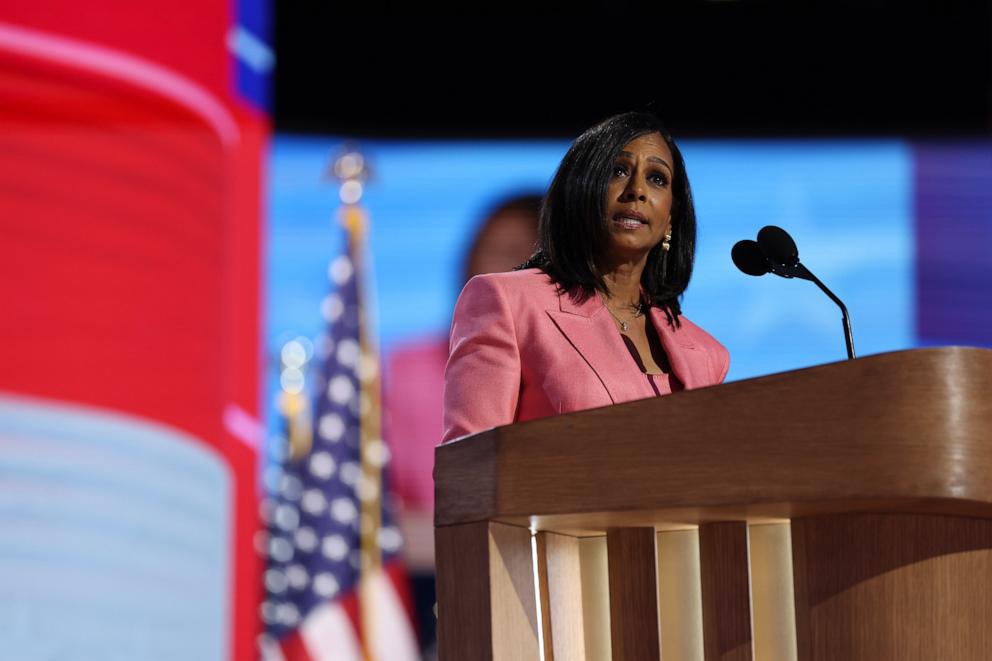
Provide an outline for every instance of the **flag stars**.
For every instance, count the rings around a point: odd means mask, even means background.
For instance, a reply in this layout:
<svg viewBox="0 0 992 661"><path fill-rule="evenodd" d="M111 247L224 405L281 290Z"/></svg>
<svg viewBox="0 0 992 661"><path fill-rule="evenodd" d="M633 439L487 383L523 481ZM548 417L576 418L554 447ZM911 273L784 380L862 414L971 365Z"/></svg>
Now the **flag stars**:
<svg viewBox="0 0 992 661"><path fill-rule="evenodd" d="M328 275L333 282L340 287L353 275L354 271L350 258L345 255L341 255L334 259L331 263L328 270Z"/></svg>
<svg viewBox="0 0 992 661"><path fill-rule="evenodd" d="M333 534L325 537L321 545L321 549L324 556L333 561L341 561L346 558L349 550L348 544L343 536L338 534Z"/></svg>
<svg viewBox="0 0 992 661"><path fill-rule="evenodd" d="M278 594L284 592L288 586L288 580L286 574L282 571L275 569L270 569L265 572L265 587L272 593Z"/></svg>
<svg viewBox="0 0 992 661"><path fill-rule="evenodd" d="M355 393L355 389L351 379L347 376L343 375L339 375L332 378L328 384L327 393L328 399L332 402L341 405L348 403Z"/></svg>
<svg viewBox="0 0 992 661"><path fill-rule="evenodd" d="M335 294L331 294L324 298L321 304L321 314L325 321L329 323L333 323L340 319L344 311L345 306L339 295Z"/></svg>
<svg viewBox="0 0 992 661"><path fill-rule="evenodd" d="M336 360L343 366L349 368L353 368L358 364L360 351L359 343L353 339L349 338L345 338L338 343L336 351Z"/></svg>
<svg viewBox="0 0 992 661"><path fill-rule="evenodd" d="M304 526L297 529L294 534L294 541L297 548L306 553L311 553L316 549L318 542L318 538L312 527Z"/></svg>
<svg viewBox="0 0 992 661"><path fill-rule="evenodd" d="M283 472L279 465L273 464L265 468L263 480L269 492L275 492L280 488ZM285 438L280 438L273 442L273 445L280 444L284 446L287 442ZM273 456L273 461L281 461L282 457L278 456ZM274 451L272 454L276 454Z"/></svg>
<svg viewBox="0 0 992 661"><path fill-rule="evenodd" d="M294 507L285 504L277 507L275 511L274 519L276 526L285 531L292 531L298 527L300 518L299 511Z"/></svg>
<svg viewBox="0 0 992 661"><path fill-rule="evenodd" d="M276 603L270 600L266 600L261 605L260 609L262 620L268 623L272 623L277 621L277 607Z"/></svg>
<svg viewBox="0 0 992 661"><path fill-rule="evenodd" d="M301 505L302 509L307 513L314 516L321 515L327 506L327 502L323 493L320 489L312 488L305 491L302 496Z"/></svg>
<svg viewBox="0 0 992 661"><path fill-rule="evenodd" d="M294 551L292 546L289 541L281 537L272 537L269 543L269 554L272 559L278 562L288 562L292 559Z"/></svg>
<svg viewBox="0 0 992 661"><path fill-rule="evenodd" d="M334 499L331 505L330 513L333 519L341 523L350 523L356 520L358 515L358 511L353 501L349 498L342 497Z"/></svg>
<svg viewBox="0 0 992 661"><path fill-rule="evenodd" d="M324 451L314 452L309 461L309 471L312 476L318 479L327 480L332 477L336 469L336 464L331 454Z"/></svg>
<svg viewBox="0 0 992 661"><path fill-rule="evenodd" d="M300 619L300 615L299 611L295 605L291 603L281 603L276 606L276 619L281 625L292 627L299 623Z"/></svg>
<svg viewBox="0 0 992 661"><path fill-rule="evenodd" d="M318 425L318 432L320 437L330 442L336 442L340 440L345 432L345 425L340 415L336 413L328 413L321 416Z"/></svg>
<svg viewBox="0 0 992 661"><path fill-rule="evenodd" d="M332 573L324 572L314 576L313 587L313 592L322 598L328 598L333 596L340 590L339 582Z"/></svg>
<svg viewBox="0 0 992 661"><path fill-rule="evenodd" d="M302 483L298 476L286 474L280 478L280 493L285 500L296 501L301 497L302 489Z"/></svg>
<svg viewBox="0 0 992 661"><path fill-rule="evenodd" d="M293 590L303 590L309 584L309 575L305 567L299 564L293 564L288 567L285 572L288 584Z"/></svg>
<svg viewBox="0 0 992 661"><path fill-rule="evenodd" d="M356 462L345 462L341 464L339 476L342 483L350 487L354 487L358 482L361 476L361 466Z"/></svg>

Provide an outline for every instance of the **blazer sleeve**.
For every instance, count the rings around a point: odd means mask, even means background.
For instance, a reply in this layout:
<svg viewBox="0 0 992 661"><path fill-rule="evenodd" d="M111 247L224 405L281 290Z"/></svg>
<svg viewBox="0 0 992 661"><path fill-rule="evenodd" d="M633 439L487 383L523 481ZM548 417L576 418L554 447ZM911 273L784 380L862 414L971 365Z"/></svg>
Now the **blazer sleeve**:
<svg viewBox="0 0 992 661"><path fill-rule="evenodd" d="M513 423L516 414L521 384L520 358L513 318L505 295L494 276L481 275L470 280L459 297L453 317L444 387L443 442L498 426Z"/></svg>

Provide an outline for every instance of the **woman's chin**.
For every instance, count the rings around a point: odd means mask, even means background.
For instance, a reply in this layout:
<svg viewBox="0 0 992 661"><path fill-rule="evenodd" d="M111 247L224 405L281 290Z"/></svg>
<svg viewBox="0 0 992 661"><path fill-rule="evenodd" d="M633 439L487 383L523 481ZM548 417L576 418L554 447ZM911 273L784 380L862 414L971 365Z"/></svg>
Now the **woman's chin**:
<svg viewBox="0 0 992 661"><path fill-rule="evenodd" d="M609 252L610 260L614 262L637 262L645 259L650 252L653 246L650 242L640 237L619 236L613 235Z"/></svg>

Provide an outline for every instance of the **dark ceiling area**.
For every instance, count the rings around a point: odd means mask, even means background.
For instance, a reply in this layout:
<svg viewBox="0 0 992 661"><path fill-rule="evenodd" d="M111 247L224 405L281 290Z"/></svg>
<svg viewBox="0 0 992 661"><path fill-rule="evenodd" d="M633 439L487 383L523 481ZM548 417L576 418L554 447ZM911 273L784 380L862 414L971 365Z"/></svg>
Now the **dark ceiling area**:
<svg viewBox="0 0 992 661"><path fill-rule="evenodd" d="M627 3L614 6L600 24L570 22L553 16L481 17L454 19L402 18L382 11L350 16L296 2L275 2L276 46L275 121L278 131L388 137L571 137L604 116L629 109L651 108L679 136L907 136L988 135L992 126L992 16L986 3L972 3L969 9L910 15L897 8L832 5L820 11L795 11L770 4L727 1L689 3L666 15L650 14Z"/></svg>

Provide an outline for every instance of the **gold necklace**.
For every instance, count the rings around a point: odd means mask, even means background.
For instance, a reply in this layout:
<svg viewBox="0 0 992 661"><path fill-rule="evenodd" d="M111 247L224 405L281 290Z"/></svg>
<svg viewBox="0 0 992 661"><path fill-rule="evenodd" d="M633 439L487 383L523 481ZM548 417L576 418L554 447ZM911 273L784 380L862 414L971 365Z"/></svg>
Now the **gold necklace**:
<svg viewBox="0 0 992 661"><path fill-rule="evenodd" d="M601 295L604 305L613 318L619 323L622 332L627 332L629 328L629 323L643 314L643 302L639 302L635 312L631 318L625 321L619 318L610 308L605 298Z"/></svg>

